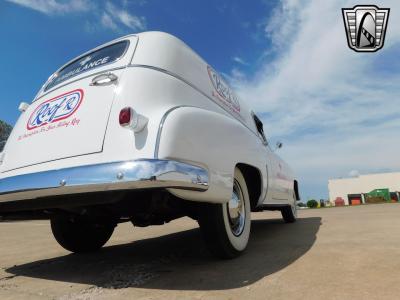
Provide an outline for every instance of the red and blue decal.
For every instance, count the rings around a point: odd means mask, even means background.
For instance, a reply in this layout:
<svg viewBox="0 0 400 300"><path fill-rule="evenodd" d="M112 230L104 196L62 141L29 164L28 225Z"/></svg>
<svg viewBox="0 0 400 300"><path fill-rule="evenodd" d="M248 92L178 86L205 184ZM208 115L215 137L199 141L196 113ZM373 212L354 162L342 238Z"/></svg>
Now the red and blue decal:
<svg viewBox="0 0 400 300"><path fill-rule="evenodd" d="M84 93L82 89L78 89L63 94L46 101L40 104L34 111L31 115L28 121L27 126L27 130L32 130L36 128L68 118L74 114L78 109L83 101Z"/></svg>

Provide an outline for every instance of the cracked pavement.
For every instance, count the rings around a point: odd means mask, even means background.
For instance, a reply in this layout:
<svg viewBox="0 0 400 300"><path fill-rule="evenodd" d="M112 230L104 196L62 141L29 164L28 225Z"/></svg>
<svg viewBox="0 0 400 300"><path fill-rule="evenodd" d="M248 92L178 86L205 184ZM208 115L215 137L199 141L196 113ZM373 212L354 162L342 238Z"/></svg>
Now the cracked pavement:
<svg viewBox="0 0 400 300"><path fill-rule="evenodd" d="M400 293L400 287L397 283L400 273L400 238L398 234L400 223L400 204L383 204L354 207L304 210L299 212L299 221L294 224L284 224L278 212L266 212L253 214L251 239L246 254L237 259L224 261L213 258L205 248L196 222L187 218L177 220L165 225L138 229L128 223L119 225L112 238L100 252L92 254L73 255L61 248L53 238L47 221L0 223L0 299L118 299L122 298L147 299L319 299L396 299Z"/></svg>

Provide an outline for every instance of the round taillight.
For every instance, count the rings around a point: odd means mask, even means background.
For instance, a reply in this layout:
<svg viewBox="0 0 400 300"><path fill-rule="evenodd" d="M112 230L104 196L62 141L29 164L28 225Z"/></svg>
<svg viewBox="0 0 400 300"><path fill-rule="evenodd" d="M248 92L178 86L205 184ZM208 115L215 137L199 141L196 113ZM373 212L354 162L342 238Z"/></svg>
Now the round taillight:
<svg viewBox="0 0 400 300"><path fill-rule="evenodd" d="M123 127L130 129L131 129L136 133L140 132L141 131L146 127L148 122L148 118L144 116L139 114L133 109L129 107L125 107L120 111L119 118L119 124Z"/></svg>
<svg viewBox="0 0 400 300"><path fill-rule="evenodd" d="M130 125L132 120L133 112L132 108L128 107L121 109L119 116L119 124L124 127L128 126Z"/></svg>

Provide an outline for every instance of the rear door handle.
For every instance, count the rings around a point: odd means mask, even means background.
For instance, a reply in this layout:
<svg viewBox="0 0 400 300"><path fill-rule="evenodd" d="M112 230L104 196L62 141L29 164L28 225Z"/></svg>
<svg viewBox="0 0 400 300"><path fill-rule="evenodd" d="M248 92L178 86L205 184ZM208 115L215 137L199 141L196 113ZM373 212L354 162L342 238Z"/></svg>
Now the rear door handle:
<svg viewBox="0 0 400 300"><path fill-rule="evenodd" d="M118 79L118 77L114 74L110 72L109 73L103 74L96 76L93 78L91 84L90 82L90 86L103 86L111 84L117 81Z"/></svg>

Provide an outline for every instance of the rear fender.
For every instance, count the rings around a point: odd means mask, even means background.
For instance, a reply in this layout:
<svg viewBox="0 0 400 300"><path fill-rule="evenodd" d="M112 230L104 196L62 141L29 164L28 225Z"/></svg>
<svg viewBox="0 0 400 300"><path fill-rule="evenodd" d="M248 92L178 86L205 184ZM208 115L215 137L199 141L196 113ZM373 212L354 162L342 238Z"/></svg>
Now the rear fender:
<svg viewBox="0 0 400 300"><path fill-rule="evenodd" d="M162 126L162 130L159 135L158 145L156 156L160 159L174 159L187 162L206 168L209 172L209 189L205 192L183 191L171 190L175 195L189 200L216 203L223 203L229 201L232 191L234 168L239 163L244 163L258 168L262 176L262 183L263 187L267 186L266 182L267 178L263 167L266 163L264 149L261 140L252 132L237 120L220 113L193 107L181 107L170 111ZM260 198L265 196L264 188Z"/></svg>

